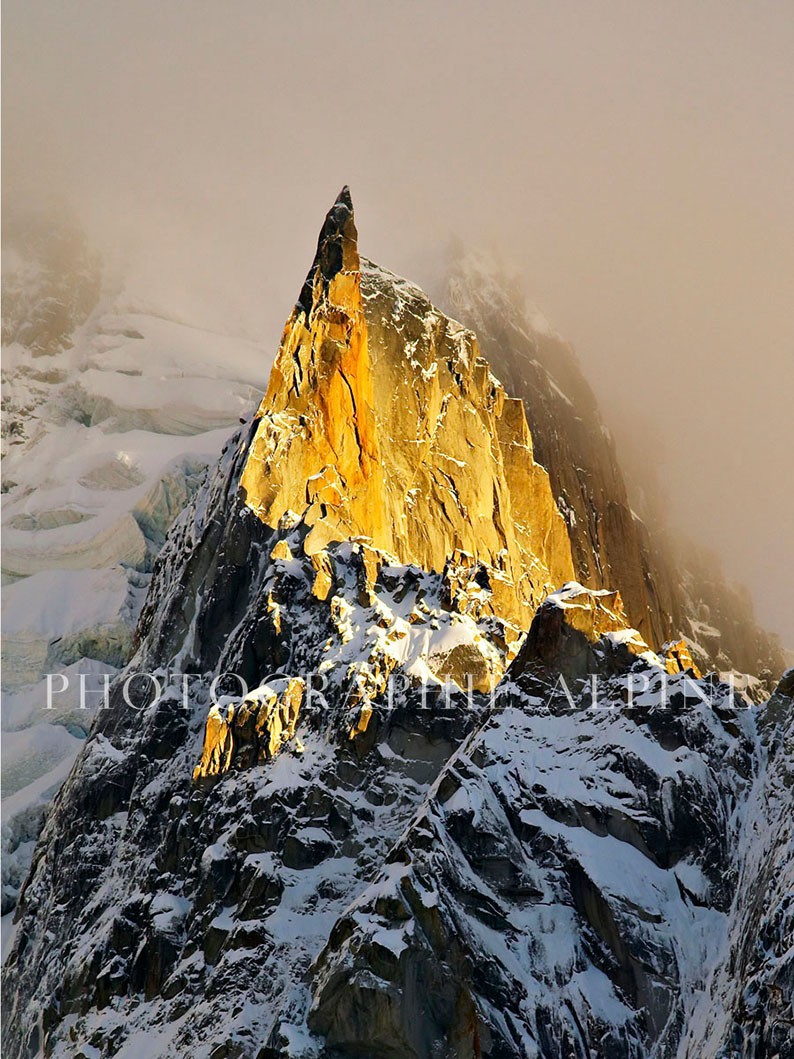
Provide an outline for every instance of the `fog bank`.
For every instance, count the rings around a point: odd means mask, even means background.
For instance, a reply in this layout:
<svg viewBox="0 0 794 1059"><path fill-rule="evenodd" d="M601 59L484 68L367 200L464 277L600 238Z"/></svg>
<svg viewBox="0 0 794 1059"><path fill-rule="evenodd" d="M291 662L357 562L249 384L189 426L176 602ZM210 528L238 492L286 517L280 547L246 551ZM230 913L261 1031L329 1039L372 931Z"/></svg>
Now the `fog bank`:
<svg viewBox="0 0 794 1059"><path fill-rule="evenodd" d="M310 261L322 216L343 182L352 185L363 254L422 283L452 233L471 246L495 247L559 331L575 343L586 372L619 439L659 478L671 521L720 554L729 575L748 583L760 618L794 647L794 565L792 561L794 417L794 205L794 14L786 3L599 3L297 3L77 0L6 0L4 7L4 210L8 216L57 198L69 202L109 260L126 262L134 289L154 306L209 328L257 337L272 352Z"/></svg>

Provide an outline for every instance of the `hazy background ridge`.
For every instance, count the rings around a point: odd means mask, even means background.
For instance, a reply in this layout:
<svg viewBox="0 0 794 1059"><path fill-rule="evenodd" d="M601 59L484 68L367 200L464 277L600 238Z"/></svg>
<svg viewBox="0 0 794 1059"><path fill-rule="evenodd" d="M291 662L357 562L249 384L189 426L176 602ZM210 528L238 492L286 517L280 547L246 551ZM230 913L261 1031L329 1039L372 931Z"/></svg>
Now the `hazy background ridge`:
<svg viewBox="0 0 794 1059"><path fill-rule="evenodd" d="M794 351L794 9L789 3L500 3L358 4L73 0L6 0L4 7L4 209L8 216L59 198L73 206L96 245L133 275L130 287L153 307L215 330L255 336L272 352L312 255L322 215L343 182L352 184L364 254L422 283L453 231L469 245L495 247L560 332L576 344L581 361L634 471L654 465L672 521L722 556L727 572L750 585L760 619L794 645L794 564L791 559Z"/></svg>

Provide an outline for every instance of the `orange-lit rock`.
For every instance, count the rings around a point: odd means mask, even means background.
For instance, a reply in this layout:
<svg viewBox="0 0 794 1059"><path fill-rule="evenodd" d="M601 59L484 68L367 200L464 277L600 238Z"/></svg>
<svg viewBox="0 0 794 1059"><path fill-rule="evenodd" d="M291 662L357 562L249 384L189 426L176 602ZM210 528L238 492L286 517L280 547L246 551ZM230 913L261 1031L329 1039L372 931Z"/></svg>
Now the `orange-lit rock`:
<svg viewBox="0 0 794 1059"><path fill-rule="evenodd" d="M302 679L294 678L274 685L265 685L252 691L238 704L228 706L225 715L217 705L210 710L205 727L204 744L201 761L193 771L193 781L217 777L233 768L245 768L274 758L284 745L295 737L296 728L305 692L305 685Z"/></svg>
<svg viewBox="0 0 794 1059"><path fill-rule="evenodd" d="M325 219L313 267L286 326L241 481L247 503L266 524L276 527L289 512L297 512L311 528L305 546L308 553L319 552L331 541L359 537L400 559L440 573L453 554L465 554L488 582L477 605L526 629L538 604L553 587L573 577L568 531L553 499L546 470L533 461L532 442L521 402L508 397L480 354L474 334L439 312L417 287L360 259L350 194L345 188Z"/></svg>
<svg viewBox="0 0 794 1059"><path fill-rule="evenodd" d="M230 764L233 744L231 729L235 709L232 705L224 715L217 705L211 708L207 717L201 761L193 770L193 780L219 775L228 770Z"/></svg>
<svg viewBox="0 0 794 1059"><path fill-rule="evenodd" d="M680 640L665 644L661 652L665 665L666 671L671 674L690 671L699 679L702 675L693 659L686 641Z"/></svg>

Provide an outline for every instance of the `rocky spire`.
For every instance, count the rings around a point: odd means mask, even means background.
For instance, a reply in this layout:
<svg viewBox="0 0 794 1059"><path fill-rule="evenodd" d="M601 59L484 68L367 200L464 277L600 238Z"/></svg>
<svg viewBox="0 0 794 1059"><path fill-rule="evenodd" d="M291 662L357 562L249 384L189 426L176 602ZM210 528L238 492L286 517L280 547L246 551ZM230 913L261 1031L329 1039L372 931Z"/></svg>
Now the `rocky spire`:
<svg viewBox="0 0 794 1059"><path fill-rule="evenodd" d="M383 489L383 470L377 437L366 319L362 305L360 264L350 190L345 186L324 220L316 255L294 310L287 321L266 394L258 413L261 421L241 481L248 505L267 523L275 526L288 511L304 517L313 530L309 547L319 548L332 539L340 540L361 533L375 537L384 534L383 507L376 502Z"/></svg>
<svg viewBox="0 0 794 1059"><path fill-rule="evenodd" d="M305 548L315 554L331 542L361 537L405 562L439 572L461 562L487 584L494 612L526 629L535 608L547 591L572 578L573 570L567 529L553 499L546 471L533 460L531 439L521 401L509 399L480 354L475 336L437 310L419 288L360 259L350 192L345 186L324 221L314 262L287 323L241 480L245 502L267 526L301 518L309 528Z"/></svg>
<svg viewBox="0 0 794 1059"><path fill-rule="evenodd" d="M319 235L316 253L296 306L309 316L317 294L315 286L319 281L325 293L332 279L340 272L358 272L360 265L357 245L358 237L349 185L344 185L327 215Z"/></svg>

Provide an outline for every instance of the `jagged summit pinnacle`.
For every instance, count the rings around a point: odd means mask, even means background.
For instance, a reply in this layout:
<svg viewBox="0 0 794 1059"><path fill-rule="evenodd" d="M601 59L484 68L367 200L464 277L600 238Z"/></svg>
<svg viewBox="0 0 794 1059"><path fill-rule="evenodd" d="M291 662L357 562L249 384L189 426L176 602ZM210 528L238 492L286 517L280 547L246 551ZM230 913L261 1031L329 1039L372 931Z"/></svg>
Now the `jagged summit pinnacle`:
<svg viewBox="0 0 794 1059"><path fill-rule="evenodd" d="M472 332L446 316L416 287L376 267L348 268L352 215L341 201L321 236L306 309L292 311L257 421L236 432L160 550L136 637L138 650L113 683L71 773L50 809L21 896L3 972L3 1057L187 1059L474 1058L610 1055L610 1059L792 1055L794 969L792 954L791 678L756 712L715 676L693 685L685 643L663 661L624 626L620 595L575 583L569 538L545 470L535 462L524 410L495 380ZM599 534L621 531L607 504L591 524ZM577 428L575 417L548 415L549 431ZM590 433L562 453L586 452Z"/></svg>
<svg viewBox="0 0 794 1059"><path fill-rule="evenodd" d="M245 503L269 527L300 519L310 529L304 547L313 555L335 541L363 538L402 561L441 573L452 557L461 553L487 569L494 611L525 629L543 595L574 576L567 530L552 495L546 470L533 460L531 438L521 402L508 397L481 356L474 334L440 312L419 289L380 269L361 269L350 191L344 188L323 222L313 266L286 326L240 481Z"/></svg>
<svg viewBox="0 0 794 1059"><path fill-rule="evenodd" d="M357 244L358 236L349 186L345 184L327 214L319 235L316 253L298 300L297 306L309 316L315 297L315 284L319 279L326 291L330 282L340 271L357 272L359 268L359 260Z"/></svg>

